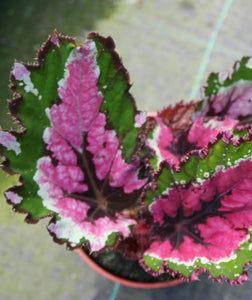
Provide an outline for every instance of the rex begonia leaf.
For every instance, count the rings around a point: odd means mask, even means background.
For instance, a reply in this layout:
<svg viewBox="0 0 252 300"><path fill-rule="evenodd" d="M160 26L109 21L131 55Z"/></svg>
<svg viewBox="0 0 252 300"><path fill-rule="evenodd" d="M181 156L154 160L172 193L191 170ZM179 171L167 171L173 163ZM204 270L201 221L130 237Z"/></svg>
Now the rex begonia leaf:
<svg viewBox="0 0 252 300"><path fill-rule="evenodd" d="M196 118L193 122L192 116L197 105L196 101L185 104L182 101L173 107L169 106L155 117L152 127L149 131L146 142L147 146L152 150L152 156L147 160L156 172L160 168L160 164L164 161L168 162L170 166L178 166L181 161L185 159L191 151L200 150L208 147L208 144L216 140L217 136L222 133L226 135L231 135L235 134L239 137L245 136L251 126L250 124L245 122L241 125L238 120L224 116L223 118L215 116L209 117L202 117ZM185 113L185 117L183 119L183 113ZM174 111L175 116L172 115Z"/></svg>
<svg viewBox="0 0 252 300"><path fill-rule="evenodd" d="M40 50L36 66L16 62L11 74L13 92L19 96L10 102L10 110L15 117L22 122L23 132L12 132L0 131L0 142L3 147L2 153L6 156L5 169L22 175L22 186L9 189L5 194L9 202L13 203L16 210L28 212L27 221L35 221L50 214L54 216L48 227L55 240L61 242L66 241L70 248L78 247L87 241L92 251L97 251L114 241L114 233L119 233L126 236L130 233L129 226L136 222L121 212L125 209L131 207L137 200L147 179L143 177L143 167L139 159L133 159L135 153L140 147L141 135L145 133L146 114L137 111L132 97L128 91L130 87L128 74L114 49L115 45L111 38L104 38L92 32L83 45L77 46L73 39L61 36L55 31Z"/></svg>
<svg viewBox="0 0 252 300"><path fill-rule="evenodd" d="M207 153L191 153L185 162L181 163L179 168L172 168L167 162L163 162L154 182L146 190L143 199L153 220L152 235L149 247L144 253L141 263L146 270L157 274L168 272L172 275L179 274L188 279L192 280L197 279L199 269L207 270L211 279L220 280L224 277L232 283L240 283L247 279L245 265L252 262L252 240L251 235L252 231L252 143L250 131L247 138L243 137L238 140L224 134L219 135L218 139L210 146Z"/></svg>
<svg viewBox="0 0 252 300"><path fill-rule="evenodd" d="M208 77L207 86L203 90L203 101L198 105L197 112L192 115L194 119L207 116L212 116L225 117L241 121L242 122L251 123L252 107L252 59L248 57L244 57L243 59L235 64L233 74L229 77L228 72L213 73Z"/></svg>

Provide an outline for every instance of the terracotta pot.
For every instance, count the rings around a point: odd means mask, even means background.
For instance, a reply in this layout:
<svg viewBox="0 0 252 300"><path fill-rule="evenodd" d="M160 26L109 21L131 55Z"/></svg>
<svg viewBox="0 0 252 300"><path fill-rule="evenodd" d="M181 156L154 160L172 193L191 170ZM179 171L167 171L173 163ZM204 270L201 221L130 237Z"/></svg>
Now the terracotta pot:
<svg viewBox="0 0 252 300"><path fill-rule="evenodd" d="M112 281L128 287L137 288L147 289L160 288L174 286L182 283L186 281L182 279L173 279L169 281L159 282L141 282L133 281L119 277L109 272L104 269L93 260L89 255L85 253L85 251L80 248L80 249L77 250L77 252L84 261L92 268L101 275L108 279Z"/></svg>

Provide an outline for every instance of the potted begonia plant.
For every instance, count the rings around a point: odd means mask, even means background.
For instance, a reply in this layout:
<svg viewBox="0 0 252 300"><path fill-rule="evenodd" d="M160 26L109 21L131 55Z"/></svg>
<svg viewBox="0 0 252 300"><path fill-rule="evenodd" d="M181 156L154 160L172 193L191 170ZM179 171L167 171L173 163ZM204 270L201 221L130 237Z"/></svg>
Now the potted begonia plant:
<svg viewBox="0 0 252 300"><path fill-rule="evenodd" d="M181 102L154 114L139 111L129 91L130 87L128 74L115 50L114 42L110 37L105 38L96 33L90 33L83 45L77 45L73 38L61 36L55 30L38 52L35 65L15 62L11 74L11 89L15 97L8 102L10 113L20 126L20 130L0 130L0 152L4 160L2 167L8 174L20 174L20 183L4 192L6 198L16 212L26 213L26 223L37 223L41 218L50 217L48 229L55 242L67 244L67 249L75 250L106 276L129 286L150 287L176 284L182 281L196 280L201 272L206 271L213 280L220 281L224 278L231 284L241 283L248 279L246 267L252 262L252 125L252 61L248 56L235 64L233 74L229 76L227 72L211 73L201 101Z"/></svg>

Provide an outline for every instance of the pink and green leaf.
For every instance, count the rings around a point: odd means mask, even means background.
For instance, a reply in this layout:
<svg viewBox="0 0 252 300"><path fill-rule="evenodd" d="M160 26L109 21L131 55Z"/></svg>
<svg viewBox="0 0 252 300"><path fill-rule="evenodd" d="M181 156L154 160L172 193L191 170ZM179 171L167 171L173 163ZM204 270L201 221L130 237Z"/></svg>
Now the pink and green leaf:
<svg viewBox="0 0 252 300"><path fill-rule="evenodd" d="M241 139L235 142L222 135L201 158L196 154L191 154L186 162L181 165L179 169L172 169L167 163L163 163L161 169L156 177L155 184L149 187L145 192L144 201L153 219L152 238L149 248L144 254L142 262L147 271L148 267L155 273L169 272L173 275L178 273L189 279L196 279L199 267L208 271L211 277L218 279L225 277L232 283L245 281L247 275L244 269L244 265L252 261L250 235L252 220L252 208L251 204L252 196L252 160L251 149L252 145L251 134L249 139Z"/></svg>
<svg viewBox="0 0 252 300"><path fill-rule="evenodd" d="M233 135L237 137L246 136L251 125L244 119L241 125L238 120L224 116L224 117L211 116L211 117L202 116L197 118L193 121L191 116L199 114L195 110L198 104L198 103L192 101L186 104L181 102L174 106L169 106L157 115L157 117L153 118L155 122L148 135L146 144L152 151L152 156L148 161L153 168L154 171L158 171L162 162L164 161L168 162L170 166L179 166L180 162L186 159L189 153L196 150L201 151L207 148L209 143L213 143L217 138L219 134L224 134L228 137Z"/></svg>
<svg viewBox="0 0 252 300"><path fill-rule="evenodd" d="M213 142L212 146L207 149L202 149L198 151L191 152L183 161L180 165L171 166L165 159L161 165L163 165L162 170L158 175L159 183L154 192L147 189L145 196L145 202L148 207L152 202L153 196L162 194L168 188L172 188L174 183L182 185L185 185L191 182L195 184L201 183L205 180L211 177L214 173L220 169L225 169L235 165L242 159L247 159L251 157L252 142L243 136L246 136L245 132L251 136L248 130L244 130L243 135L238 141L236 138L232 137L225 133L219 134ZM204 159L200 159L203 155Z"/></svg>
<svg viewBox="0 0 252 300"><path fill-rule="evenodd" d="M203 89L204 98L199 104L196 112L193 117L195 119L202 117L208 116L208 117L212 116L225 117L241 121L242 122L251 123L252 107L252 62L250 57L244 57L241 61L237 62L234 67L233 74L229 76L228 72L213 73L208 77L207 86Z"/></svg>
<svg viewBox="0 0 252 300"><path fill-rule="evenodd" d="M144 112L138 112L136 109L135 103L132 96L128 91L130 87L129 80L129 75L127 71L124 67L118 55L114 50L115 46L112 38L104 38L95 33L88 36L95 42L97 53L97 64L102 71L97 84L100 92L103 94L104 100L101 106L101 110L107 113L109 123L111 122L114 129L115 130L122 145L122 155L126 162L130 162L131 156L140 146L135 142L139 140L139 135L143 134L142 127L147 119L147 114Z"/></svg>
<svg viewBox="0 0 252 300"><path fill-rule="evenodd" d="M134 155L141 147L141 136L145 135L146 115L136 110L134 100L128 91L130 87L128 74L114 49L114 44L112 38L104 38L92 32L83 45L77 46L74 40L60 35L55 31L39 51L36 65L28 65L16 62L12 71L12 90L18 96L9 103L12 115L22 124L23 131L16 133L0 132L0 142L3 147L3 155L7 158L5 162L5 170L21 174L23 186L10 188L5 194L9 202L15 203L15 209L28 213L27 221L34 222L49 215L55 215L47 228L58 242L66 241L71 248L80 247L84 241L89 241L91 251L98 251L112 241L111 237L117 233L128 236L130 232L129 226L134 224L135 220L123 215L123 210L134 205L148 179L143 176L144 168L140 160Z"/></svg>

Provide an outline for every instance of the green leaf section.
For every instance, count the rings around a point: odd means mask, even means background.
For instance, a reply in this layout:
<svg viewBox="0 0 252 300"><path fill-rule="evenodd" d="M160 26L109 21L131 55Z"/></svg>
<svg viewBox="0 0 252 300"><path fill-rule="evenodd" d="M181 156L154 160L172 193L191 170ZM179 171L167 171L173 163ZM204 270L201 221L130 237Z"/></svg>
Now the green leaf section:
<svg viewBox="0 0 252 300"><path fill-rule="evenodd" d="M117 236L117 232L112 232L108 237L106 242L106 246L113 246L115 244Z"/></svg>
<svg viewBox="0 0 252 300"><path fill-rule="evenodd" d="M159 169L159 162L157 154L155 153L149 160L150 165L153 167L154 172L157 172Z"/></svg>
<svg viewBox="0 0 252 300"><path fill-rule="evenodd" d="M58 99L57 87L58 89L58 81L63 77L65 64L70 52L76 46L68 39L60 38L60 43L59 47L48 40L39 53L39 67L25 65L30 72L30 77L35 89L38 91L38 95L27 91L25 82L17 80L12 75L13 91L22 95L21 100L14 100L10 105L12 111L14 109L14 105L18 105L18 111L17 116L22 122L26 130L25 134L21 135L17 139L21 146L21 152L17 157L13 151L9 151L5 149L2 153L8 158L10 168L13 172L22 174L22 178L24 185L18 194L24 199L16 208L29 212L29 221L35 221L48 215L49 211L42 205L42 199L37 195L38 187L33 179L36 169L36 165L39 158L43 156L44 150L44 144L42 138L44 129L50 125L49 119L46 115L46 108L51 107Z"/></svg>
<svg viewBox="0 0 252 300"><path fill-rule="evenodd" d="M243 140L236 146L231 142L226 142L221 138L214 144L209 147L208 153L204 159L201 159L198 154L191 154L186 162L182 164L179 171L171 169L168 164L164 163L157 177L157 187L153 190L147 190L144 199L145 204L149 207L155 199L159 198L162 194L175 185L185 185L189 183L196 184L200 184L206 179L211 178L218 170L222 169L224 170L238 164L240 160L244 160L252 158L251 148L252 149L251 135L249 140Z"/></svg>
<svg viewBox="0 0 252 300"><path fill-rule="evenodd" d="M144 255L143 257L145 265L150 268L152 268L150 269L156 273L159 272L163 263L163 261L159 259L148 255Z"/></svg>
<svg viewBox="0 0 252 300"><path fill-rule="evenodd" d="M214 278L218 278L224 276L229 280L232 281L232 280L236 281L242 276L244 271L243 268L244 265L252 260L251 241L252 243L251 237L250 240L242 244L238 250L236 250L230 260L221 262L213 263L209 261L202 260L198 258L193 262L189 264L179 264L171 260L166 260L169 266L169 268L175 271L181 272L184 277L188 278L192 276L195 271L195 268L199 266L203 268L208 270L209 274ZM157 258L147 255L143 255L145 265L150 268L156 273L160 271L163 261Z"/></svg>
<svg viewBox="0 0 252 300"><path fill-rule="evenodd" d="M110 38L105 39L95 34L93 34L88 37L94 40L98 51L97 58L97 63L100 69L100 76L98 86L104 97L104 100L101 107L101 111L105 113L108 117L108 121L112 123L112 127L116 132L123 147L122 150L123 157L126 162L130 163L132 154L136 151L138 136L144 129L135 127L135 115L138 113L136 109L135 102L132 96L128 91L130 87L129 82L128 74L116 52L114 50L114 44Z"/></svg>

